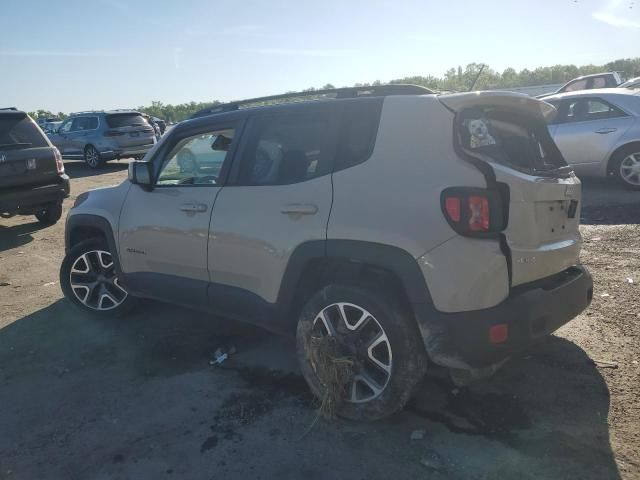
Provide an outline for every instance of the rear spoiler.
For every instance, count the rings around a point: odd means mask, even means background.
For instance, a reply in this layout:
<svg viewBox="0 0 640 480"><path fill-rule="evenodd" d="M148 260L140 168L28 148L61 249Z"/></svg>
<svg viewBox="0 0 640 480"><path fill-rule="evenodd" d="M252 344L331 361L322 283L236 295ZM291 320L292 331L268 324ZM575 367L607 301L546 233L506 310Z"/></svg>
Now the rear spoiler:
<svg viewBox="0 0 640 480"><path fill-rule="evenodd" d="M553 120L557 114L557 110L553 105L521 93L502 91L482 91L478 92L474 92L440 95L437 97L442 104L450 110L456 113L464 109L488 107L502 107L507 109L520 111L525 115L546 122Z"/></svg>

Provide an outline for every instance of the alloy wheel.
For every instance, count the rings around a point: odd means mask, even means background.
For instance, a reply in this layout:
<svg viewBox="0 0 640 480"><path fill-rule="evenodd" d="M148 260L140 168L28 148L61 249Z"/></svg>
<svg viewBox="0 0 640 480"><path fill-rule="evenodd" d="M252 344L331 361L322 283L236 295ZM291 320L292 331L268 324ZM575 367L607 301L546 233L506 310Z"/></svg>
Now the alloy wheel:
<svg viewBox="0 0 640 480"><path fill-rule="evenodd" d="M98 152L94 147L90 146L86 148L85 158L87 163L90 167L95 168L99 165L100 158Z"/></svg>
<svg viewBox="0 0 640 480"><path fill-rule="evenodd" d="M73 262L70 273L70 287L76 297L82 304L91 309L100 311L111 310L121 305L126 299L128 294L118 281L112 256L109 252L102 250L92 250L81 255Z"/></svg>
<svg viewBox="0 0 640 480"><path fill-rule="evenodd" d="M640 186L640 152L636 152L629 155L624 158L620 164L620 175L623 180L627 183L633 186Z"/></svg>
<svg viewBox="0 0 640 480"><path fill-rule="evenodd" d="M345 400L352 403L363 403L373 400L383 393L391 377L392 367L392 352L390 342L384 329L372 314L365 309L357 305L349 303L335 303L326 307L319 312L313 322L312 335L317 336L330 336L335 338L341 348L354 362L354 372L351 382L347 387L348 396ZM316 369L312 362L312 368Z"/></svg>

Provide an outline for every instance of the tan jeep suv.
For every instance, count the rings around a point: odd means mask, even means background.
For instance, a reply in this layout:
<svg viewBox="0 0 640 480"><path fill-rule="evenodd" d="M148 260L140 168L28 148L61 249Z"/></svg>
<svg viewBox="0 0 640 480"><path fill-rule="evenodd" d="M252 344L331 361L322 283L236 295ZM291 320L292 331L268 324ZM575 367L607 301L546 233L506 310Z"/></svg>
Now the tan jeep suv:
<svg viewBox="0 0 640 480"><path fill-rule="evenodd" d="M473 378L490 372L516 351L565 324L588 306L592 296L592 279L579 262L581 185L547 132L546 121L556 113L551 105L517 93L489 92L439 95L417 86L390 86L328 90L256 99L203 111L172 129L142 161L130 164L129 179L120 185L80 195L66 222L66 255L61 268L61 283L66 297L83 308L100 314L122 314L140 297L157 299L254 323L272 331L296 334L301 368L314 393L322 397L326 387L312 346L327 340L350 365L339 413L353 419L376 419L401 409L431 361ZM197 159L185 169L185 152Z"/></svg>

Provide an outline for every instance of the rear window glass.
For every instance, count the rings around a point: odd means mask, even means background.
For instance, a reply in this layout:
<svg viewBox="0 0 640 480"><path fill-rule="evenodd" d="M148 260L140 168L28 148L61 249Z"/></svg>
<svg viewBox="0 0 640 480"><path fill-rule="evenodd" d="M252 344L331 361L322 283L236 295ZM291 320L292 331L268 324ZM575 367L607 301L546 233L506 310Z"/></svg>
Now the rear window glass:
<svg viewBox="0 0 640 480"><path fill-rule="evenodd" d="M475 153L488 156L494 161L528 173L540 173L555 170L566 165L562 156L549 134L545 123L529 119L515 112L486 108L464 112L459 125L460 140L465 150L470 153Z"/></svg>
<svg viewBox="0 0 640 480"><path fill-rule="evenodd" d="M0 118L0 148L32 148L47 147L48 144L44 136L32 121L28 117L20 115L2 115Z"/></svg>
<svg viewBox="0 0 640 480"><path fill-rule="evenodd" d="M110 128L117 128L131 126L146 126L147 124L146 120L139 114L134 114L129 113L125 114L112 114L106 115L106 122Z"/></svg>

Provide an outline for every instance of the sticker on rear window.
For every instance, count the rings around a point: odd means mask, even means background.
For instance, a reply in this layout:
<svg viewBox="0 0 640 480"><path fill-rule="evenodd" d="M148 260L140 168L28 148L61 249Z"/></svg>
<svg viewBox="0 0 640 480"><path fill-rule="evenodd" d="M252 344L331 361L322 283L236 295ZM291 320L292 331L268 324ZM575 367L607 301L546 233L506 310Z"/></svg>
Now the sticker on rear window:
<svg viewBox="0 0 640 480"><path fill-rule="evenodd" d="M465 120L465 124L470 134L469 145L472 150L478 148L497 144L496 141L490 133L488 120L479 118L477 119L469 119Z"/></svg>

